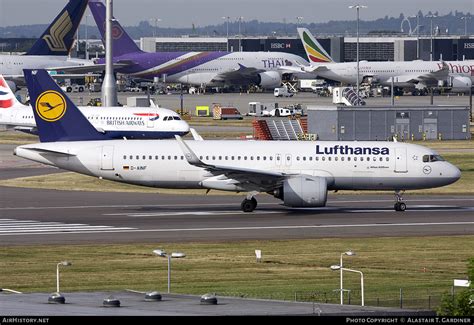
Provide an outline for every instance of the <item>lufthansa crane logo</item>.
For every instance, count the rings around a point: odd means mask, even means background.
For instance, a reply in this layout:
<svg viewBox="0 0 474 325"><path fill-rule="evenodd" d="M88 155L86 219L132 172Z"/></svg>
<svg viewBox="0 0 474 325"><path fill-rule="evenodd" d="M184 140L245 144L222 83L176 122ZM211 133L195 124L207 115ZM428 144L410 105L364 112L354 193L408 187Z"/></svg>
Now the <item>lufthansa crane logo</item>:
<svg viewBox="0 0 474 325"><path fill-rule="evenodd" d="M39 95L36 101L36 111L39 117L45 121L49 122L53 122L60 119L64 116L67 107L65 99L61 94L55 91L46 91Z"/></svg>
<svg viewBox="0 0 474 325"><path fill-rule="evenodd" d="M43 38L47 44L51 51L67 51L66 45L64 41L65 36L70 32L73 27L73 25L69 15L66 10L59 18L51 27L49 31L49 34L44 36Z"/></svg>

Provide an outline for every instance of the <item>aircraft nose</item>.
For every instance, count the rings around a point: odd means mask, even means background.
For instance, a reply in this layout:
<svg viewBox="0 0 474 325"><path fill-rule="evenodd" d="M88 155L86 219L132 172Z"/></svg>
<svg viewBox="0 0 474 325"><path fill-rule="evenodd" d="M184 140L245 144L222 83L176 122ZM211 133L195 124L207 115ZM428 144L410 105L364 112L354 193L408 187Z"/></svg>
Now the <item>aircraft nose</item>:
<svg viewBox="0 0 474 325"><path fill-rule="evenodd" d="M451 164L450 164L448 173L446 173L447 179L449 183L447 184L451 184L459 180L461 176L461 172L459 168Z"/></svg>

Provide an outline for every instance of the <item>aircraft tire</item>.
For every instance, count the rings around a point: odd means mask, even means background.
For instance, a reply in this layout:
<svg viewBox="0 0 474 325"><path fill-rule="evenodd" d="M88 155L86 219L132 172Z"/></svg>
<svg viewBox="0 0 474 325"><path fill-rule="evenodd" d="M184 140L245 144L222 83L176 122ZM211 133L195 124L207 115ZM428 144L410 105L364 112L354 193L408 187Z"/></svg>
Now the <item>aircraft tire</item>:
<svg viewBox="0 0 474 325"><path fill-rule="evenodd" d="M396 203L395 203L394 207L395 211L399 211L402 212L406 210L406 204L402 202L398 202Z"/></svg>
<svg viewBox="0 0 474 325"><path fill-rule="evenodd" d="M244 199L241 204L241 208L243 212L253 212L257 205L257 202L255 198L251 198L253 199Z"/></svg>

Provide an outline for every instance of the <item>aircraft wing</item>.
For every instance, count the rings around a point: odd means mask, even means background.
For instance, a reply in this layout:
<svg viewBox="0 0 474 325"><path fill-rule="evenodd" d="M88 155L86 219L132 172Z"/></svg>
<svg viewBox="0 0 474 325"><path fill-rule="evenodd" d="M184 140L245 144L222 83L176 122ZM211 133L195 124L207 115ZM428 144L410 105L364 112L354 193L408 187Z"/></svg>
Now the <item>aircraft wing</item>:
<svg viewBox="0 0 474 325"><path fill-rule="evenodd" d="M230 80L247 79L253 78L256 76L260 73L264 72L267 70L246 67L239 63L239 67L240 68L221 73L215 77L212 81L221 81Z"/></svg>
<svg viewBox="0 0 474 325"><path fill-rule="evenodd" d="M105 63L103 64L95 64L79 66L71 66L55 67L51 67L47 69L50 73L53 72L59 73L56 75L60 75L63 73L81 74L96 73L100 73L105 70ZM113 63L113 69L119 69L134 64L134 61L121 61ZM52 75L54 78L55 76L53 73Z"/></svg>
<svg viewBox="0 0 474 325"><path fill-rule="evenodd" d="M176 135L176 138L189 164L205 169L216 176L223 175L230 179L232 179L242 187L249 189L247 190L265 191L269 191L281 186L283 182L290 174L278 172L238 167L213 165L202 162L199 158L182 139L181 137Z"/></svg>
<svg viewBox="0 0 474 325"><path fill-rule="evenodd" d="M325 65L319 64L311 65L307 66L299 64L295 62L297 66L283 66L278 68L283 72L281 73L299 73L304 72L309 73L313 73L317 74L319 72L327 71L329 70L327 66Z"/></svg>

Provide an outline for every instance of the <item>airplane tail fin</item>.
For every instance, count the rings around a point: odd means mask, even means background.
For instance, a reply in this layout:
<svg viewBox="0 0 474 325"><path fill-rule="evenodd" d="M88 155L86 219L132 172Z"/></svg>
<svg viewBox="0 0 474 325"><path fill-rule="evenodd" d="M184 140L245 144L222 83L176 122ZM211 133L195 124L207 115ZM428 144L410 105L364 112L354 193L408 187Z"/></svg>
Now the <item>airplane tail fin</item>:
<svg viewBox="0 0 474 325"><path fill-rule="evenodd" d="M328 53L324 49L318 41L317 41L307 28L297 28L298 32L301 39L309 61L311 63L330 63L334 61Z"/></svg>
<svg viewBox="0 0 474 325"><path fill-rule="evenodd" d="M0 109L6 109L16 107L24 106L18 101L13 92L6 81L3 77L4 76L0 75Z"/></svg>
<svg viewBox="0 0 474 325"><path fill-rule="evenodd" d="M37 41L33 45L26 55L49 55L64 56L68 55L73 45L77 29L78 29L80 22L86 9L88 0L69 0L68 4L63 9Z"/></svg>
<svg viewBox="0 0 474 325"><path fill-rule="evenodd" d="M113 49L113 57L119 56L130 53L141 52L140 48L137 45L124 30L118 21L119 20L114 19L112 25ZM102 40L105 45L105 30L106 12L106 8L104 4L99 0L89 0L89 7L94 17L96 23L101 34Z"/></svg>
<svg viewBox="0 0 474 325"><path fill-rule="evenodd" d="M60 88L45 70L33 70L25 69L24 74L36 123L38 129L38 133L41 142L71 141L94 140L102 140L108 138L103 134L99 133L68 97L64 94Z"/></svg>

